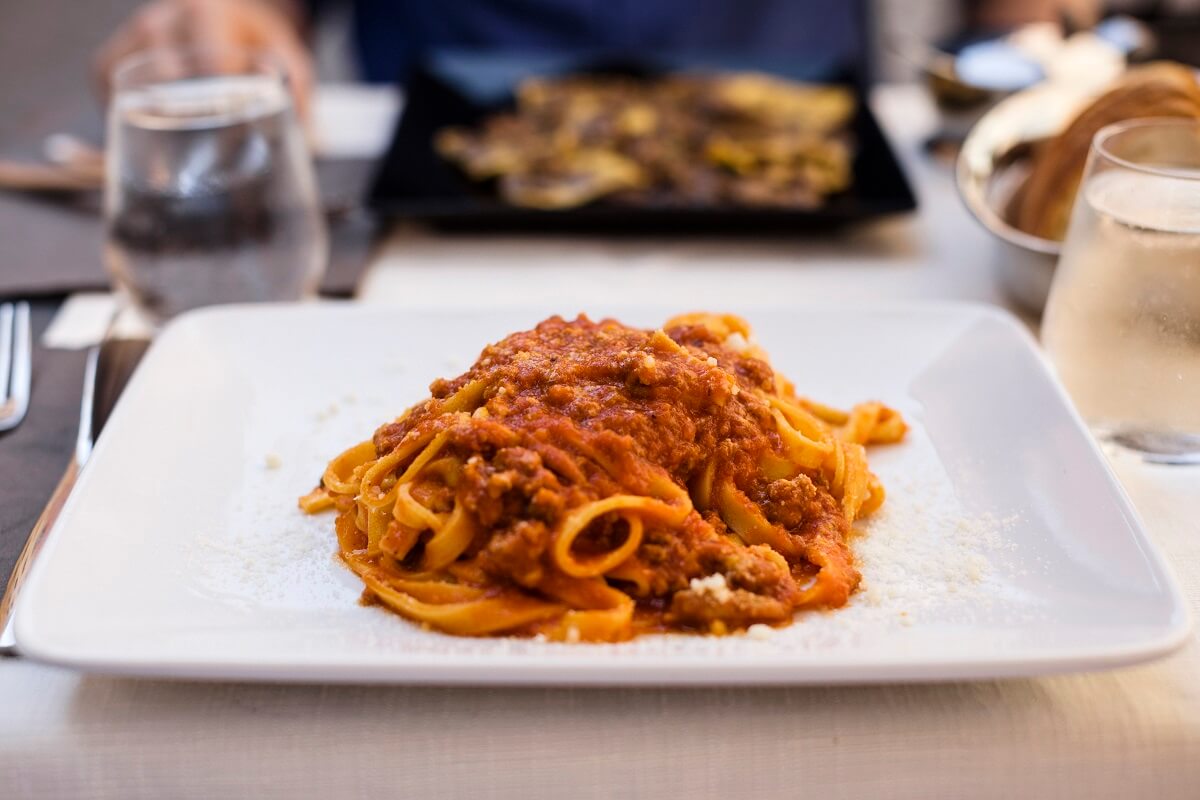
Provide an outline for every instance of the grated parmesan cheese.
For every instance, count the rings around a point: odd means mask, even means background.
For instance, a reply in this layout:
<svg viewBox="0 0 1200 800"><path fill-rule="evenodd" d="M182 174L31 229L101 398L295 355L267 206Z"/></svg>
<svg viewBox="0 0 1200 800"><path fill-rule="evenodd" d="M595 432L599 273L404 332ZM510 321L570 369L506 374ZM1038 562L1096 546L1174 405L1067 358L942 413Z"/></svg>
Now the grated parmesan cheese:
<svg viewBox="0 0 1200 800"><path fill-rule="evenodd" d="M732 592L723 574L715 573L703 578L694 578L690 580L689 585L690 589L700 595L709 597L722 604L732 599Z"/></svg>
<svg viewBox="0 0 1200 800"><path fill-rule="evenodd" d="M769 639L774 633L774 629L767 625L761 623L757 623L749 626L746 631L746 635L752 639L761 641Z"/></svg>
<svg viewBox="0 0 1200 800"><path fill-rule="evenodd" d="M739 353L743 352L750 346L745 337L740 332L734 332L727 336L724 342L724 346Z"/></svg>

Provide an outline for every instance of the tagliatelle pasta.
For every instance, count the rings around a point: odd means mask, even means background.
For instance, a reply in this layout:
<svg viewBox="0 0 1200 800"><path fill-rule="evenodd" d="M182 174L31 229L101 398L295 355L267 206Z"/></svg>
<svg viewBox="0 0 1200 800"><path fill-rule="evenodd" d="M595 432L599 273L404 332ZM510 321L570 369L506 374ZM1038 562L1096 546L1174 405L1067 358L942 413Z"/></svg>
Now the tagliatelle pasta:
<svg viewBox="0 0 1200 800"><path fill-rule="evenodd" d="M434 381L430 397L330 461L320 486L299 501L305 511L337 510L336 532L340 557L364 580L364 597L428 627L451 634L537 636L566 641L619 641L643 632L669 630L726 633L757 623L786 624L800 608L843 606L860 580L847 540L850 524L884 502L884 488L868 468L864 445L900 441L907 428L896 411L873 401L844 412L798 397L790 383L772 370L744 321L732 315L688 314L652 332L605 321L551 319L486 348L472 369L456 379Z"/></svg>

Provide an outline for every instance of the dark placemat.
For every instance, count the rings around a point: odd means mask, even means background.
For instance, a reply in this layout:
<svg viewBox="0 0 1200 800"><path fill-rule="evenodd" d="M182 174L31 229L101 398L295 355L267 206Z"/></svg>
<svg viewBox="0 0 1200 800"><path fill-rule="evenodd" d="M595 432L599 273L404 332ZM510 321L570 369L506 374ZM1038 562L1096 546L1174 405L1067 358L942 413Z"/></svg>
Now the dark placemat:
<svg viewBox="0 0 1200 800"><path fill-rule="evenodd" d="M23 423L14 430L0 435L0 474L6 477L0 484L0 591L4 586L34 524L48 500L71 457L77 431L86 351L47 350L36 345L33 357L32 394L28 415ZM36 342L57 309L57 302L39 301L33 304L32 318Z"/></svg>
<svg viewBox="0 0 1200 800"><path fill-rule="evenodd" d="M0 256L0 297L35 297L67 294L71 292L108 290L109 284L102 260L103 232L97 192L70 197L37 196L0 192L0 242L5 243ZM361 199L375 167L374 160L318 160L317 173L323 204L328 214L330 234L330 263L320 289L323 294L334 296L352 295L380 230L375 219L361 209Z"/></svg>
<svg viewBox="0 0 1200 800"><path fill-rule="evenodd" d="M0 241L5 242L0 255L0 296L22 296L29 297L67 293L71 291L107 289L108 283L101 260L102 231L94 197L83 197L67 202L46 198L0 192Z"/></svg>
<svg viewBox="0 0 1200 800"><path fill-rule="evenodd" d="M24 483L14 487L8 484L0 486L0 569L0 592L5 591L7 582L32 529L62 476L77 439L80 424L86 352L39 349L35 350L31 412L17 430L0 437L0 469L16 474L19 466ZM146 339L108 339L100 346L92 391L93 399L90 421L93 440L99 436L122 393L150 345ZM34 304L34 328L39 336L58 309L54 303L42 301Z"/></svg>

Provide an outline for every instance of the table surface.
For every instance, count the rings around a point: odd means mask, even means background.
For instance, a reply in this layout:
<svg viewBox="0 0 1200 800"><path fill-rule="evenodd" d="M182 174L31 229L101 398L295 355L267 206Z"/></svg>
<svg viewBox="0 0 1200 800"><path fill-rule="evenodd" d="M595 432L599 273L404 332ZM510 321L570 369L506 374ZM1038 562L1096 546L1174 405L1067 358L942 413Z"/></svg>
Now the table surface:
<svg viewBox="0 0 1200 800"><path fill-rule="evenodd" d="M996 797L1196 797L1200 774L1200 651L1193 638L1180 652L1153 664L1106 673L964 684L826 688L669 690L519 689L202 684L94 677L17 660L0 661L0 795L58 797L364 796L380 792L452 797L773 796ZM920 198L920 213L816 241L597 240L483 236L446 238L413 230L397 231L359 287L362 301L405 307L493 306L556 302L568 313L593 302L634 303L670 296L680 307L746 307L765 297L837 302L951 298L1004 304L989 269L990 242L957 202L949 168L924 157L919 144L935 123L925 98L913 87L891 87L876 94L877 111L898 148ZM1114 453L1113 467L1179 577L1193 610L1200 606L1200 471L1149 465ZM57 395L34 412L60 415L67 429L74 398ZM61 387L79 364L57 360ZM29 454L45 453L44 443L25 442Z"/></svg>

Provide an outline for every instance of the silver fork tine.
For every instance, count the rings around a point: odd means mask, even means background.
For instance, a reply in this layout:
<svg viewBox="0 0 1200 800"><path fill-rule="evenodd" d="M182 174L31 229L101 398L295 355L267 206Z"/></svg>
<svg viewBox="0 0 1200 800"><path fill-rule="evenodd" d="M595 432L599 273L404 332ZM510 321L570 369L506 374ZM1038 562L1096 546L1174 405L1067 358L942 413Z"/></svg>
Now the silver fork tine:
<svg viewBox="0 0 1200 800"><path fill-rule="evenodd" d="M4 408L8 403L10 392L9 388L10 384L13 350L14 319L15 315L13 303L6 303L0 307L0 409Z"/></svg>
<svg viewBox="0 0 1200 800"><path fill-rule="evenodd" d="M16 418L18 422L23 419L28 409L30 399L32 378L32 346L31 311L28 302L17 303L14 325L15 337L12 376L12 394L17 406Z"/></svg>
<svg viewBox="0 0 1200 800"><path fill-rule="evenodd" d="M0 431L14 428L23 420L27 412L30 397L32 346L30 311L29 303L21 302L14 307L8 303L0 312L0 379L0 408L4 412L0 421Z"/></svg>

